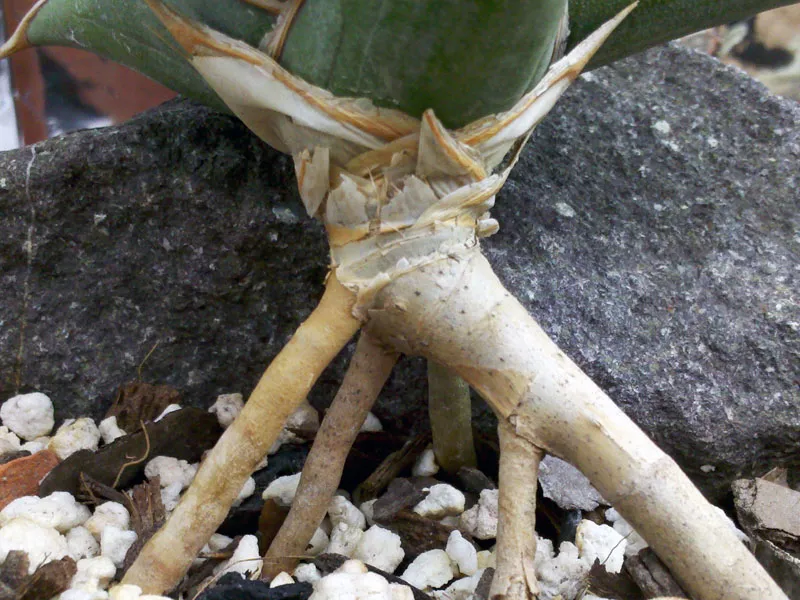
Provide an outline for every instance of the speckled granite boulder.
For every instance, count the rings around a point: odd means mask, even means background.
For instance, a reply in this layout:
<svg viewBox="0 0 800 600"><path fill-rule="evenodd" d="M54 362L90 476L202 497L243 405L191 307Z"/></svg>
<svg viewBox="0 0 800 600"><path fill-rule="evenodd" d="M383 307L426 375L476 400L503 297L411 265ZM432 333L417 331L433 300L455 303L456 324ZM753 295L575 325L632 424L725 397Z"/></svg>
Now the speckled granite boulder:
<svg viewBox="0 0 800 600"><path fill-rule="evenodd" d="M800 170L800 106L769 96L759 84L700 55L669 46L584 76L539 128L496 205L502 231L485 243L486 253L506 283L575 360L713 496L727 492L731 480L781 462L800 462L798 265L800 261ZM297 198L290 161L261 144L231 118L177 101L116 128L74 134L0 156L0 399L20 389L45 391L56 401L58 417L104 413L120 383L136 378L137 368L154 343L160 343L142 369L145 380L178 386L189 404L208 406L218 392L247 391L320 296L327 256L321 227L307 220ZM395 373L376 411L389 428L410 429L426 426L424 364L410 358ZM346 363L343 356L323 376L311 399L320 405L331 399ZM483 427L492 427L486 409L476 407Z"/></svg>

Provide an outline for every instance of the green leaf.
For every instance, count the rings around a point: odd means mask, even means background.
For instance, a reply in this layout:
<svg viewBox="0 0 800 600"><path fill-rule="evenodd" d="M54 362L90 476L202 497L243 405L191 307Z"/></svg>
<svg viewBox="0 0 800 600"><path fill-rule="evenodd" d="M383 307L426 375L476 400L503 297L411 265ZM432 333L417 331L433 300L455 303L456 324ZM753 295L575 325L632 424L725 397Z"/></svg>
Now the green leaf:
<svg viewBox="0 0 800 600"><path fill-rule="evenodd" d="M646 49L700 30L746 18L763 11L794 3L798 0L641 0L639 6L613 34L590 63L590 68L604 65ZM573 47L600 25L628 4L628 0L570 0L570 16L571 32L568 47Z"/></svg>
<svg viewBox="0 0 800 600"><path fill-rule="evenodd" d="M434 108L438 117L449 127L457 127L486 115L508 109L543 76L549 64L560 19L564 12L566 0L306 0L291 28L280 62L292 72L341 96L367 97L380 106L397 108L417 117L427 108Z"/></svg>
<svg viewBox="0 0 800 600"><path fill-rule="evenodd" d="M50 0L38 11L27 32L28 39L34 46L57 45L86 49L126 65L179 92L216 108L227 110L224 104L188 63L168 32L142 0ZM257 46L266 33L271 30L275 19L272 15L240 0L167 0L167 4L185 15L203 22L227 34Z"/></svg>

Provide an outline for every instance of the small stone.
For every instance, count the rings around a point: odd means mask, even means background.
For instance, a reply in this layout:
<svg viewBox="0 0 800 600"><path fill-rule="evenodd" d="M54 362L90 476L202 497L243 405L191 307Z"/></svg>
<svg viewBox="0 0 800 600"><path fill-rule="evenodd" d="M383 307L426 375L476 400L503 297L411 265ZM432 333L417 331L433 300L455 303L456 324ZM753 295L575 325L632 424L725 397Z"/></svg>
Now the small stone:
<svg viewBox="0 0 800 600"><path fill-rule="evenodd" d="M578 526L576 536L576 544L579 550L580 556L591 567L597 559L608 573L617 574L621 571L625 555L625 548L627 544L627 540L611 527L607 525L600 525L588 520L583 520Z"/></svg>
<svg viewBox="0 0 800 600"><path fill-rule="evenodd" d="M328 511L328 514L334 527L340 523L344 523L350 527L354 527L362 530L366 529L366 520L365 516L359 509L343 496L337 495L332 498Z"/></svg>
<svg viewBox="0 0 800 600"><path fill-rule="evenodd" d="M188 463L186 460L180 460L174 457L162 456L157 456L148 462L144 470L145 476L149 479L159 476L160 486L165 487L178 482L182 485L181 489L186 489L191 483L197 471L197 465Z"/></svg>
<svg viewBox="0 0 800 600"><path fill-rule="evenodd" d="M39 482L58 464L59 460L55 453L49 450L43 450L30 456L19 458L7 463L0 465L0 507L0 511L13 501L24 496L35 496L39 490Z"/></svg>
<svg viewBox="0 0 800 600"><path fill-rule="evenodd" d="M400 577L412 586L422 590L441 587L453 579L454 573L450 558L444 550L431 550L421 554L409 565Z"/></svg>
<svg viewBox="0 0 800 600"><path fill-rule="evenodd" d="M27 554L29 561L29 574L33 574L40 565L51 561L60 559L68 555L68 548L66 540L55 528L43 526L23 517L18 517L5 524L0 529L0 563L4 562L9 552L13 550L23 551Z"/></svg>
<svg viewBox="0 0 800 600"><path fill-rule="evenodd" d="M352 558L364 532L360 529L355 527L350 527L344 523L340 523L331 529L330 540L326 553L338 554Z"/></svg>
<svg viewBox="0 0 800 600"><path fill-rule="evenodd" d="M113 525L119 529L126 530L130 528L130 514L126 507L119 503L109 501L97 506L91 517L86 521L84 525L89 532L99 541L106 526Z"/></svg>
<svg viewBox="0 0 800 600"><path fill-rule="evenodd" d="M50 441L49 448L55 452L59 459L63 460L80 450L86 449L94 451L98 449L101 436L99 430L93 420L86 418L82 418L75 420L67 420L57 431Z"/></svg>
<svg viewBox="0 0 800 600"><path fill-rule="evenodd" d="M270 583L270 588L274 588L295 583L295 581L292 576L285 572L281 572L272 579Z"/></svg>
<svg viewBox="0 0 800 600"><path fill-rule="evenodd" d="M99 544L91 532L85 526L79 526L72 529L66 533L66 538L70 557L77 561L86 558L92 558L97 556L100 552L100 548Z"/></svg>
<svg viewBox="0 0 800 600"><path fill-rule="evenodd" d="M412 469L412 475L420 477L431 477L439 471L440 466L436 463L434 451L430 448L428 448L418 457Z"/></svg>
<svg viewBox="0 0 800 600"><path fill-rule="evenodd" d="M100 541L101 555L108 557L119 569L124 563L125 557L128 551L138 537L135 531L128 530L124 530L113 525L107 525L102 532Z"/></svg>
<svg viewBox="0 0 800 600"><path fill-rule="evenodd" d="M388 573L393 573L403 560L405 553L402 548L400 536L393 532L373 524L361 537L355 549L353 556L367 564Z"/></svg>
<svg viewBox="0 0 800 600"><path fill-rule="evenodd" d="M98 426L104 444L109 444L117 439L126 435L126 432L120 428L117 423L117 416L110 416L101 421Z"/></svg>
<svg viewBox="0 0 800 600"><path fill-rule="evenodd" d="M464 511L465 503L465 497L463 493L452 486L448 484L436 484L431 487L428 496L416 505L413 509L414 512L422 516L434 519L439 519L448 516L459 515Z"/></svg>
<svg viewBox="0 0 800 600"><path fill-rule="evenodd" d="M214 403L209 409L210 412L216 415L221 427L226 428L232 423L244 407L244 401L241 393L232 393L219 395Z"/></svg>
<svg viewBox="0 0 800 600"><path fill-rule="evenodd" d="M293 574L295 579L299 582L309 583L313 584L320 580L321 578L319 571L315 565L311 563L300 563L295 569Z"/></svg>
<svg viewBox="0 0 800 600"><path fill-rule="evenodd" d="M607 504L600 494L580 471L569 463L548 454L541 463L539 474L539 482L545 497L552 500L564 510L575 510L590 511L596 508L601 504Z"/></svg>
<svg viewBox="0 0 800 600"><path fill-rule="evenodd" d="M301 473L277 478L269 484L262 494L263 500L271 499L284 508L291 506L299 484Z"/></svg>
<svg viewBox="0 0 800 600"><path fill-rule="evenodd" d="M237 547L230 559L218 566L214 572L217 575L234 572L239 573L246 577L251 575L256 577L260 574L262 566L262 561L258 546L257 538L253 535L246 535L241 538Z"/></svg>
<svg viewBox="0 0 800 600"><path fill-rule="evenodd" d="M253 477L249 477L246 481L236 499L234 500L233 507L236 507L240 505L255 492L256 483Z"/></svg>
<svg viewBox="0 0 800 600"><path fill-rule="evenodd" d="M55 492L44 498L29 496L18 498L6 506L0 513L0 528L8 522L19 517L23 517L45 527L51 527L63 533L86 522L91 513L88 508L78 503L72 495L67 492Z"/></svg>
<svg viewBox="0 0 800 600"><path fill-rule="evenodd" d="M488 489L481 492L478 503L461 515L460 524L463 530L475 538L483 540L491 539L497 537L498 507L498 490L494 489Z"/></svg>
<svg viewBox="0 0 800 600"><path fill-rule="evenodd" d="M7 428L6 426L0 426L0 457L1 455L19 451L21 448L21 442L18 436Z"/></svg>
<svg viewBox="0 0 800 600"><path fill-rule="evenodd" d="M360 429L360 432L378 432L383 431L383 427L380 421L373 413L369 412L365 420Z"/></svg>
<svg viewBox="0 0 800 600"><path fill-rule="evenodd" d="M44 394L35 392L12 397L0 406L0 419L2 423L22 439L29 441L39 437L48 435L52 431L54 424L54 415L53 404L50 398Z"/></svg>
<svg viewBox="0 0 800 600"><path fill-rule="evenodd" d="M472 543L465 539L459 531L454 530L449 537L445 551L451 559L458 567L460 573L467 576L473 576L478 570L478 559L477 552Z"/></svg>

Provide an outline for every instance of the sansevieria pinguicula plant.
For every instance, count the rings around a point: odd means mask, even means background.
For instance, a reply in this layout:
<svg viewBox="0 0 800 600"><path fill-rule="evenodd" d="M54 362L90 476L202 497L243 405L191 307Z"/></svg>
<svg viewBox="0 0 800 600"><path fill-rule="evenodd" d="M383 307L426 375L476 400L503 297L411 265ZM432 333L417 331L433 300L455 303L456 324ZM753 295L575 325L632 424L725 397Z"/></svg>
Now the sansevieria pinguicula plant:
<svg viewBox="0 0 800 600"><path fill-rule="evenodd" d="M574 463L655 549L689 593L701 600L777 600L786 598L720 516L682 473L550 339L498 280L482 254L480 241L499 229L489 212L527 137L585 66L604 63L682 33L790 2L775 1L643 0L638 9L620 0L486 0L40 0L0 53L0 57L30 45L62 44L88 48L129 65L200 101L234 113L263 140L294 157L299 190L309 215L324 222L330 245L331 266L323 299L268 368L241 413L202 464L193 483L163 529L149 541L123 579L153 594L173 589L227 513L245 481L276 439L286 418L305 397L322 371L356 332L362 332L352 363L310 453L292 511L265 558L266 577L292 564L321 521L337 483L347 451L399 353L422 355L431 362L432 415L443 463L469 464L469 443L441 439L451 412L438 410L440 402L463 407L463 379L483 396L498 416L501 451L497 568L491 590L492 598L536 598L534 514L538 463L546 451ZM454 418L454 432L469 429Z"/></svg>

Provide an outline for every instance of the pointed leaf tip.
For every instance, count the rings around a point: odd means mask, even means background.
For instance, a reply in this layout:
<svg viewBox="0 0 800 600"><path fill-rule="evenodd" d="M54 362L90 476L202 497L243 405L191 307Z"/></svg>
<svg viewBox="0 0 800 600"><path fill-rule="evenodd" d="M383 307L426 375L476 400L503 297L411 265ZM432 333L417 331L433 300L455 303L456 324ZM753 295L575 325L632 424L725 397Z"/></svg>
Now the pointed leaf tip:
<svg viewBox="0 0 800 600"><path fill-rule="evenodd" d="M0 59L7 58L19 51L32 47L27 37L27 32L28 28L38 12L49 0L39 0L26 14L15 31L11 36L0 48Z"/></svg>

